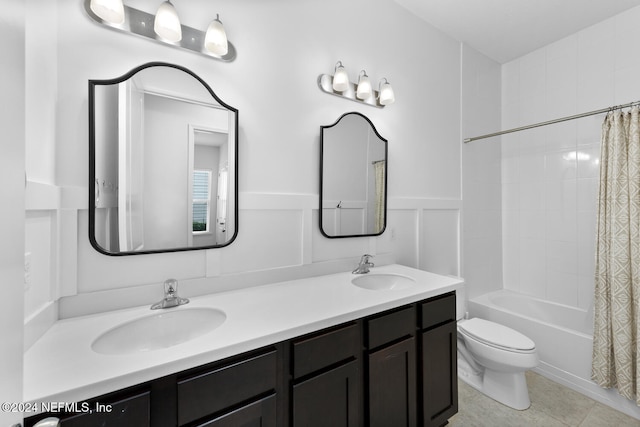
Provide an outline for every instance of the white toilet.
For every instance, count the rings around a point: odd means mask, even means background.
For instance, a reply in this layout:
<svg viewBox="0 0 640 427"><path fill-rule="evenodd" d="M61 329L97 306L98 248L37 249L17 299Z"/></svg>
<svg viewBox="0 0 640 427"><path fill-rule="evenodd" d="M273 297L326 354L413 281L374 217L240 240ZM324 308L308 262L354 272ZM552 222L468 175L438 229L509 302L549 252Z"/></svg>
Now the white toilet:
<svg viewBox="0 0 640 427"><path fill-rule="evenodd" d="M534 342L524 335L512 329L497 323L477 318L458 320L458 374L459 378L491 398L517 410L524 410L530 406L530 402L525 375L525 371L538 365L538 357Z"/></svg>

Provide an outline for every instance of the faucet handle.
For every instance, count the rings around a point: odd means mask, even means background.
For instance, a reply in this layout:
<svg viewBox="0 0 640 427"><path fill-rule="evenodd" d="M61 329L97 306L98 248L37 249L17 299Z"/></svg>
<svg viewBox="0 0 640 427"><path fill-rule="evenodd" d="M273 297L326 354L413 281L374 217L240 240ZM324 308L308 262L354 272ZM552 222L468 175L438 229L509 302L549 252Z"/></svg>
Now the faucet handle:
<svg viewBox="0 0 640 427"><path fill-rule="evenodd" d="M164 298L158 303L154 304L150 307L152 310L159 309L163 309L177 306L189 303L189 299L179 297L177 292L178 286L178 281L175 279L167 279L164 283Z"/></svg>
<svg viewBox="0 0 640 427"><path fill-rule="evenodd" d="M175 279L166 279L164 283L164 287L165 295L173 296L177 293L178 283L179 282Z"/></svg>
<svg viewBox="0 0 640 427"><path fill-rule="evenodd" d="M368 254L364 254L361 258L361 263L369 263L369 260L375 256Z"/></svg>

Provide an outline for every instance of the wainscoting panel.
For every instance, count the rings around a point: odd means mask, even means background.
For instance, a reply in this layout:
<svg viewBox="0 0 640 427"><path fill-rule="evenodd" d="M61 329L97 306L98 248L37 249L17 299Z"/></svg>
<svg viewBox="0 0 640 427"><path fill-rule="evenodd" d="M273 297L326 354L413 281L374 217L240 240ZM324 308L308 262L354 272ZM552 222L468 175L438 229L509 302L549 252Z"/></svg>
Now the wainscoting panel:
<svg viewBox="0 0 640 427"><path fill-rule="evenodd" d="M391 244L390 252L394 252L396 257L396 262L414 268L418 268L419 244L419 234L418 213L418 209L396 209L388 211L387 228L383 236L386 236L385 243Z"/></svg>
<svg viewBox="0 0 640 427"><path fill-rule="evenodd" d="M105 256L91 247L88 237L88 218L86 189L30 184L27 193L26 250L36 254L33 276L37 282L32 288L35 294L28 297L30 324L43 324L50 321L52 315L64 318L150 303L162 296L162 281L172 277L180 280L183 295L190 296L349 270L355 267L361 255L367 253L374 255L374 263L381 265L392 262L443 274L460 275L460 199L389 198L387 228L381 236L371 237L328 239L320 232L317 194L243 193L239 195L239 224L237 240L225 248L133 256ZM37 339L37 327L29 340Z"/></svg>
<svg viewBox="0 0 640 427"><path fill-rule="evenodd" d="M320 231L318 210L314 209L312 216L312 262L320 262L352 257L356 257L366 253L370 253L372 249L370 239L376 239L371 237L341 238L337 238L329 239L322 235Z"/></svg>
<svg viewBox="0 0 640 427"><path fill-rule="evenodd" d="M460 239L460 214L459 210L442 209L444 210L425 210L422 215L422 225L423 231L421 234L420 269L440 274L458 276L460 275L460 247L459 243Z"/></svg>
<svg viewBox="0 0 640 427"><path fill-rule="evenodd" d="M230 245L221 250L222 272L224 274L300 265L302 261L303 243L303 210L259 210L255 209L249 210L240 209L239 234L235 241Z"/></svg>

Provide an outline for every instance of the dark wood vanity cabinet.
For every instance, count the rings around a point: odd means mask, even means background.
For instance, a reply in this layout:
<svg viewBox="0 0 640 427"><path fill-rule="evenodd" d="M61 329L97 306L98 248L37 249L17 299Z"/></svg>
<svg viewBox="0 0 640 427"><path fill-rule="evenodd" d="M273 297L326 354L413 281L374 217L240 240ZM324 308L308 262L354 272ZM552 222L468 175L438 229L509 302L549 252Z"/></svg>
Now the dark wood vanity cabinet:
<svg viewBox="0 0 640 427"><path fill-rule="evenodd" d="M457 398L455 293L451 293L381 313L155 380L85 402L113 405L109 413L41 414L25 419L25 426L29 427L47 416L62 418L62 426L173 427L177 426L242 427L365 427L442 426L457 412Z"/></svg>
<svg viewBox="0 0 640 427"><path fill-rule="evenodd" d="M358 321L309 335L292 341L291 349L292 355L291 404L291 425L309 427L353 427L360 426L361 400L361 327Z"/></svg>
<svg viewBox="0 0 640 427"><path fill-rule="evenodd" d="M412 305L365 320L368 382L366 387L368 394L365 415L366 425L373 427L395 426L400 427L415 427L417 423L417 395L416 332L416 307Z"/></svg>
<svg viewBox="0 0 640 427"><path fill-rule="evenodd" d="M451 293L420 303L421 323L420 341L422 357L421 365L422 377L422 403L424 426L440 426L446 424L447 420L458 411L457 368L457 339L455 294Z"/></svg>

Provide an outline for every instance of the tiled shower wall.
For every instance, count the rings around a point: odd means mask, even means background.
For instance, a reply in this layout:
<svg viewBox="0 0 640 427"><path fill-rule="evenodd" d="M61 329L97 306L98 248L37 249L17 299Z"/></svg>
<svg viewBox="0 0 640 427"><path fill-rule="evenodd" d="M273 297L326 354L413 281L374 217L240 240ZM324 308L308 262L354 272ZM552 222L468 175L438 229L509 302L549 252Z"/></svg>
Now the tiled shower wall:
<svg viewBox="0 0 640 427"><path fill-rule="evenodd" d="M502 136L502 194L503 272L505 288L588 310L592 304L596 213L601 125L604 118L602 114ZM502 128L507 129L640 100L640 56L633 54L633 45L640 34L640 7L626 12L503 65L502 70Z"/></svg>

